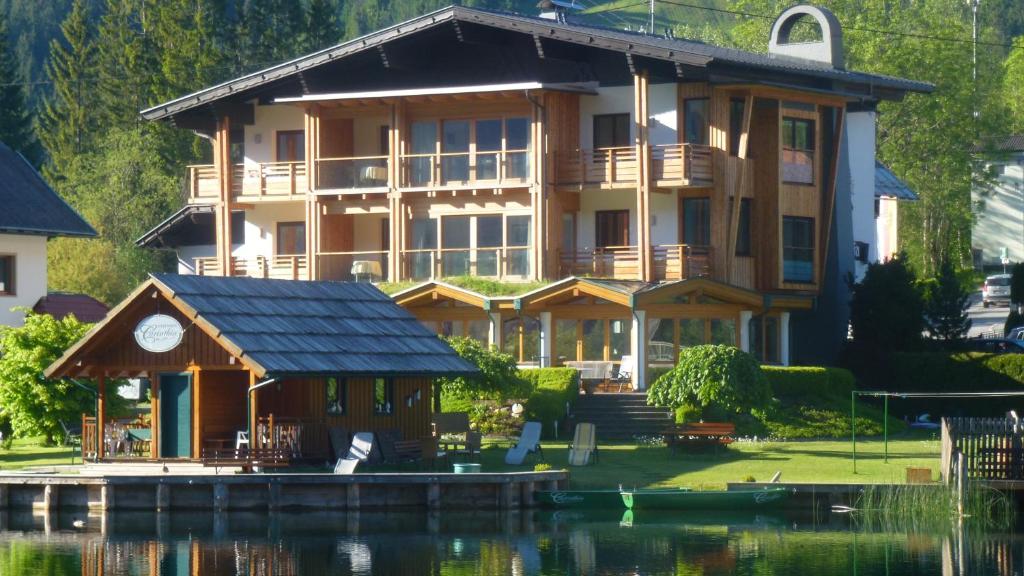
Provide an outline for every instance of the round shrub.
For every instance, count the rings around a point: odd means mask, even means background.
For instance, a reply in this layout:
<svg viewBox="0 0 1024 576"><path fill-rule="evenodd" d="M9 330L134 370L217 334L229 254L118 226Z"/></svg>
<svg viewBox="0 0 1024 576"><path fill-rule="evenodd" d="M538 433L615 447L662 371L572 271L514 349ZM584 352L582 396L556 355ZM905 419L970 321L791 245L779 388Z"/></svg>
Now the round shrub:
<svg viewBox="0 0 1024 576"><path fill-rule="evenodd" d="M770 403L771 393L767 379L755 357L732 346L720 345L702 345L682 349L677 366L656 380L648 392L648 403L675 409L686 405L697 406L705 409L712 407L732 413L740 413L764 408Z"/></svg>

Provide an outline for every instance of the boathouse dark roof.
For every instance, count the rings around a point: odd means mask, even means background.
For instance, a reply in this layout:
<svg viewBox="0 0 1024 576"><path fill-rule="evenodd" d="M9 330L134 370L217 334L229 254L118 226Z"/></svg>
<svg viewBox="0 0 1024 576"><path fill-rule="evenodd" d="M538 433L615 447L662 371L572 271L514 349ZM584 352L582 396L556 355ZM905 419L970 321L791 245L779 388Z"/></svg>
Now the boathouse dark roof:
<svg viewBox="0 0 1024 576"><path fill-rule="evenodd" d="M77 353L93 339L101 336L108 327L114 331L125 324L117 317L137 300L152 298L153 287L192 323L261 378L310 375L373 376L420 376L433 377L476 374L477 368L457 355L449 346L376 287L367 283L280 280L239 277L192 276L160 273L155 274L45 371L48 376L61 375L78 360Z"/></svg>
<svg viewBox="0 0 1024 576"><path fill-rule="evenodd" d="M97 235L94 229L53 190L49 186L32 166L17 152L0 142L0 217L0 233L53 236L69 236L92 237Z"/></svg>

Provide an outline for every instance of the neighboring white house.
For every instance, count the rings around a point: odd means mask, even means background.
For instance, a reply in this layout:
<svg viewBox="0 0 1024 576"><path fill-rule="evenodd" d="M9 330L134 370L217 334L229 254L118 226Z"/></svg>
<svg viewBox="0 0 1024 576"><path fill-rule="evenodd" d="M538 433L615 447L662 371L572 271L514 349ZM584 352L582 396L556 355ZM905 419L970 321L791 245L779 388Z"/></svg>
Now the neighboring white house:
<svg viewBox="0 0 1024 576"><path fill-rule="evenodd" d="M47 239L57 236L96 237L96 231L48 186L36 171L21 155L0 142L0 325L21 325L25 314L11 309L19 307L32 308L47 295Z"/></svg>
<svg viewBox="0 0 1024 576"><path fill-rule="evenodd" d="M994 180L989 185L976 187L972 192L972 208L975 218L972 235L972 251L976 268L1000 266L1004 248L1008 262L1024 262L1024 135L1014 135L993 142L976 150L979 155L978 169L994 175Z"/></svg>

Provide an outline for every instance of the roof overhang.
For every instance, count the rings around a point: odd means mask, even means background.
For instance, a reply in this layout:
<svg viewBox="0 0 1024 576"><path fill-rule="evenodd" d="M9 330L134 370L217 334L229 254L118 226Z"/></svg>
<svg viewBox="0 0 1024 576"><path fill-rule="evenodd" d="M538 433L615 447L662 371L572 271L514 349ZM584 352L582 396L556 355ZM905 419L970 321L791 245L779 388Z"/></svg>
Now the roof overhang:
<svg viewBox="0 0 1024 576"><path fill-rule="evenodd" d="M519 296L515 300L515 309L519 311L542 311L545 306L577 298L581 296L588 296L601 299L622 306L631 307L631 293L617 290L603 283L576 277L570 277Z"/></svg>
<svg viewBox="0 0 1024 576"><path fill-rule="evenodd" d="M463 303L487 311L491 309L491 303L489 298L479 293L454 285L439 281L428 281L391 295L392 300L397 304L407 309L421 305L435 302L441 298Z"/></svg>
<svg viewBox="0 0 1024 576"><path fill-rule="evenodd" d="M543 90L567 92L592 95L597 95L596 85L592 83L555 83L523 82L518 83L422 88L323 94L310 94L297 97L283 97L274 99L274 103L295 103L366 99L391 98L414 96L448 95L505 92L517 92L535 90Z"/></svg>

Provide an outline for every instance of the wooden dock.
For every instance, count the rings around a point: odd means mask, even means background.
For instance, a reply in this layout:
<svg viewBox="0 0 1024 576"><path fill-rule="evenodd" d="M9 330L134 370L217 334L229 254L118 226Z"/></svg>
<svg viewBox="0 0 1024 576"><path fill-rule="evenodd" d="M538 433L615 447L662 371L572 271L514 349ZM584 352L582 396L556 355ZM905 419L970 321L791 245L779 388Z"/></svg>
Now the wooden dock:
<svg viewBox="0 0 1024 576"><path fill-rule="evenodd" d="M35 510L47 512L67 509L168 511L173 510L361 510L402 508L434 510L451 509L515 509L532 507L534 490L552 490L566 487L569 478L565 471L460 474L444 473L375 473L344 475L325 473L285 473L206 475L165 474L89 476L49 474L0 474L0 510Z"/></svg>

